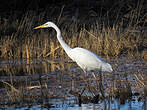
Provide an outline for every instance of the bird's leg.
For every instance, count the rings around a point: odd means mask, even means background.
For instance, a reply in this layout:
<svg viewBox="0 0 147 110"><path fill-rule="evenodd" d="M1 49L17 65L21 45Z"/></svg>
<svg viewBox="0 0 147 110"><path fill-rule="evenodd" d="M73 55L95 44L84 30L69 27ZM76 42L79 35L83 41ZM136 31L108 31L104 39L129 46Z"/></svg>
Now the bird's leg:
<svg viewBox="0 0 147 110"><path fill-rule="evenodd" d="M85 85L84 90L86 90L86 88L89 92L93 93L93 91L91 87L88 79L87 80L88 76L87 78L87 72L88 71L84 70L84 76L82 78L84 81Z"/></svg>
<svg viewBox="0 0 147 110"><path fill-rule="evenodd" d="M88 83L86 78L87 74L87 71L85 70L83 70L84 72L83 76L82 74L81 77L85 84L86 87ZM85 90L85 87L84 88Z"/></svg>
<svg viewBox="0 0 147 110"><path fill-rule="evenodd" d="M99 88L103 98L105 98L104 91L104 87L102 81L103 83L102 71L100 69L99 75L100 75L99 79L100 77L99 84Z"/></svg>
<svg viewBox="0 0 147 110"><path fill-rule="evenodd" d="M86 80L87 72L86 70L82 70L84 71L84 76L82 76L82 78L84 81L84 82L88 81Z"/></svg>
<svg viewBox="0 0 147 110"><path fill-rule="evenodd" d="M92 72L92 74L95 80L97 80L96 76L94 72Z"/></svg>
<svg viewBox="0 0 147 110"><path fill-rule="evenodd" d="M87 71L86 70L82 70L84 71L84 77L88 76L87 75Z"/></svg>

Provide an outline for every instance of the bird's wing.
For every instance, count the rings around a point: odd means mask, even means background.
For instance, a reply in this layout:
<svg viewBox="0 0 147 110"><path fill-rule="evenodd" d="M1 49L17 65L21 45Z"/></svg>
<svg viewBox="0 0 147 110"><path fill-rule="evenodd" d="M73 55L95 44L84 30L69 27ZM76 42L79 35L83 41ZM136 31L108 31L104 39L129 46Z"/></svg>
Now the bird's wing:
<svg viewBox="0 0 147 110"><path fill-rule="evenodd" d="M77 62L77 64L79 64L86 68L93 68L91 69L96 68L94 69L99 68L101 68L99 67L105 63L99 56L94 53L92 53L92 52L82 48L77 48L79 47L72 49L70 53L70 55L73 61Z"/></svg>

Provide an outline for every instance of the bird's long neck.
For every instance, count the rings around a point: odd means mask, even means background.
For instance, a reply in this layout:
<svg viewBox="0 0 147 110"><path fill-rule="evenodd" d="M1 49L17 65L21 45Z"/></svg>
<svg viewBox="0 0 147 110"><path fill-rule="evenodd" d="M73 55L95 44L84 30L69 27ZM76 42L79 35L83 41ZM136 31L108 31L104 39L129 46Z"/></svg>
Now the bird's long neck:
<svg viewBox="0 0 147 110"><path fill-rule="evenodd" d="M64 41L61 35L61 32L59 28L54 24L51 26L56 30L57 34L57 38L63 48L67 54L68 54L71 49Z"/></svg>

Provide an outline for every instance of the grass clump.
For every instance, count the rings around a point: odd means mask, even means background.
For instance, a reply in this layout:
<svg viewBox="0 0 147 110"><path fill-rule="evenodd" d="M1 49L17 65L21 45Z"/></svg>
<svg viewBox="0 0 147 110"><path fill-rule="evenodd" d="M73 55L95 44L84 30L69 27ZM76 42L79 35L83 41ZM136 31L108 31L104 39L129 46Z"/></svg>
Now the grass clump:
<svg viewBox="0 0 147 110"><path fill-rule="evenodd" d="M131 55L140 56L141 51L145 49L146 43L146 33L142 31L144 30L143 27L145 24L145 14L141 19L142 13L142 1L139 5L139 2L137 6L138 7L130 9L127 14L125 12L121 18L117 18L111 22L109 18L109 14L112 9L108 12L107 16L101 17L97 19L89 21L82 22L83 18L76 19L74 18L70 20L67 15L63 17L64 13L64 5L61 9L59 16L53 17L47 17L47 15L52 16L46 11L38 14L34 11L29 11L22 16L21 19L16 19L17 14L10 17L11 18L3 19L3 23L0 24L0 58L9 59L28 58L32 58L49 57L56 58L60 57L64 58L66 57L64 52L57 40L55 31L51 31L46 29L37 30L33 30L33 27L37 26L46 22L47 18L54 22L58 25L62 32L62 35L67 44L73 47L80 46L78 47L83 47L92 51L100 55L109 56ZM123 13L120 11L117 16ZM57 17L57 20L53 19ZM52 13L55 11L54 9Z"/></svg>

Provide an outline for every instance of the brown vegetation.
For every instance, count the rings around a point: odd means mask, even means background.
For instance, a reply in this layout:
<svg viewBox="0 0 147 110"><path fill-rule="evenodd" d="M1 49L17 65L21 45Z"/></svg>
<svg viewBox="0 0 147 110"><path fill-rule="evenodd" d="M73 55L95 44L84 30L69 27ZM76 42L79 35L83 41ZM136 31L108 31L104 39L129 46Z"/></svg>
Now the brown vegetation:
<svg viewBox="0 0 147 110"><path fill-rule="evenodd" d="M125 29L120 25L113 25L112 27L108 26L100 26L99 22L95 22L97 23L87 29L83 25L78 32L78 29L77 24L73 23L67 28L61 28L63 38L71 47L80 46L78 47L83 47L95 52L100 55L111 56L119 56L123 54L127 55L129 54L133 55L135 52L135 56L139 56L142 49L146 42L146 39L145 34L140 32L140 30L132 29L131 28L133 27L126 27ZM62 49L56 38L56 33L44 31L45 30L37 30L38 32L33 31L34 22L31 16L27 17L25 15L25 19L23 19L23 23L19 24L18 24L14 21L13 21L15 24L13 28L17 31L16 32L11 34L12 35L7 35L5 34L1 36L0 49L0 57L6 59L11 58L15 59L22 58L34 58L47 57L51 56L54 58L56 58L60 56L64 57L65 54ZM13 26L7 22L1 25L1 31L6 32L9 27ZM63 26L58 26L61 27Z"/></svg>
<svg viewBox="0 0 147 110"><path fill-rule="evenodd" d="M46 11L38 14L34 11L29 11L22 16L21 19L15 19L17 15L12 14L7 18L3 18L3 22L0 25L0 58L9 59L28 58L32 58L49 57L56 58L60 57L65 58L65 53L58 42L56 37L56 33L47 29L37 30L33 30L33 27L39 25L48 21L48 19L58 25L62 32L62 35L65 41L72 47L78 46L83 47L92 51L100 55L109 56L131 55L132 56L140 56L141 52L146 46L146 33L143 28L146 22L145 19L146 15L142 17L143 11L142 3L138 3L137 7L132 9L128 13L124 13L123 17L118 19L114 18L109 19L109 14L111 11L108 11L108 15L101 16L100 18L96 15L88 15L90 20L83 20L83 17L80 16L80 13L76 12L78 14L77 17L73 14L73 19L70 18L65 14L64 9L65 6L62 6L60 13L56 17L57 20L53 20L55 16L51 17L55 11L53 8L51 14ZM116 16L120 16L123 12L119 12ZM115 13L117 11L113 11ZM124 4L122 7L123 8Z"/></svg>

